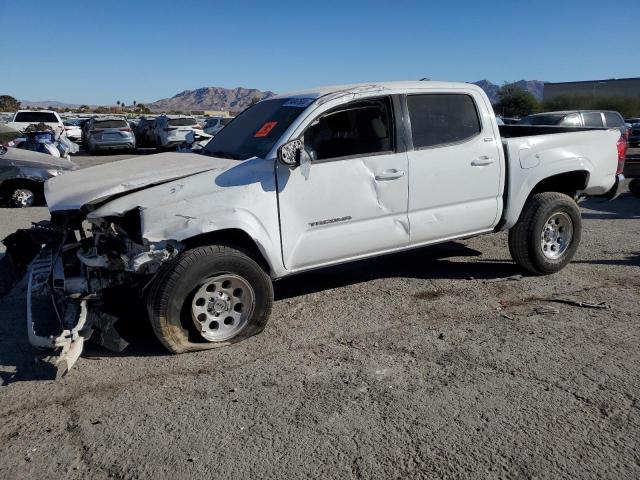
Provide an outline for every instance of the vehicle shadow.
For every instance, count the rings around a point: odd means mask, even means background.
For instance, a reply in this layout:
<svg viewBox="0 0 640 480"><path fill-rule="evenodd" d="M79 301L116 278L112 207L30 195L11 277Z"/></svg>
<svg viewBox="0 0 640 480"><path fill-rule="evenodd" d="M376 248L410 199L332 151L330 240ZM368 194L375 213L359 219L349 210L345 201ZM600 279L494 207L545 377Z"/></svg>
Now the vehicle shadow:
<svg viewBox="0 0 640 480"><path fill-rule="evenodd" d="M496 260L465 262L464 258L479 257L482 253L459 242L452 242L359 261L306 273L275 282L275 300L289 299L304 295L370 281L374 279L402 277L424 279L487 279L511 276L522 272L514 263ZM3 314L0 324L0 379L3 385L21 381L54 380L58 371L51 366L38 360L38 352L29 344L25 324L25 291L16 291L1 300L0 306ZM117 303L119 310L111 313L118 314L120 320L116 325L117 332L130 344L121 352L112 352L90 341L85 343L82 359L102 360L112 357L160 357L170 355L162 346L155 336L149 323L143 299L132 294L118 297Z"/></svg>
<svg viewBox="0 0 640 480"><path fill-rule="evenodd" d="M640 218L640 199L635 197L631 193L627 192L621 195L617 199L610 201L595 199L588 199L581 203L580 205L583 210L582 215L582 219L608 220L625 219L636 219ZM591 211L584 211L586 209Z"/></svg>
<svg viewBox="0 0 640 480"><path fill-rule="evenodd" d="M484 261L480 262L452 261L453 257L479 257L482 253L457 241L441 244L359 261L297 275L275 282L274 287L276 300L292 298L325 290L333 289L384 278L447 279L457 280L462 279L490 279L510 276L524 273L513 262L499 261Z"/></svg>
<svg viewBox="0 0 640 480"><path fill-rule="evenodd" d="M588 260L573 260L572 263L579 263L597 265L606 265L629 266L635 266L640 267L640 252L634 252L627 255L626 258L619 258L607 260L606 259Z"/></svg>

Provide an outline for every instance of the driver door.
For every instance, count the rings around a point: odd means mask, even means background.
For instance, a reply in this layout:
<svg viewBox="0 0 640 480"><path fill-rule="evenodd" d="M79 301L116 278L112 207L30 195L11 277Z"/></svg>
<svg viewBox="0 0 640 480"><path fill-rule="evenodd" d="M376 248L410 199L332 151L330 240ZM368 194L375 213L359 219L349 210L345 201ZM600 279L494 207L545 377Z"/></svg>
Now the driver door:
<svg viewBox="0 0 640 480"><path fill-rule="evenodd" d="M303 134L305 146L311 157L310 167L306 172L304 167L291 168L278 162L277 168L283 261L288 270L299 270L366 256L406 245L409 240L407 209L408 199L408 161L406 151L398 152L392 103L389 97L350 102L326 111L312 121Z"/></svg>

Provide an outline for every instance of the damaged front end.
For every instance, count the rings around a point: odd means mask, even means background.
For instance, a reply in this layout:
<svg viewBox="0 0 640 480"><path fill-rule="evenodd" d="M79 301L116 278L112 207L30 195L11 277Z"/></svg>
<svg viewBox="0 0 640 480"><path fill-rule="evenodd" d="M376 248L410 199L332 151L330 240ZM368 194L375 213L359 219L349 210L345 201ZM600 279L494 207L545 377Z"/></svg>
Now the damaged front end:
<svg viewBox="0 0 640 480"><path fill-rule="evenodd" d="M110 314L105 301L105 293L114 288L143 292L163 264L176 256L183 248L182 244L171 240L153 243L143 239L140 233L139 212L136 208L122 217L92 219L87 222L82 211L54 212L50 222L43 222L30 229L19 230L5 239L7 254L3 260L13 271L12 277L17 280L27 273L27 329L30 343L36 347L55 350L50 360L55 364L59 375L65 374L79 357L85 341L91 338L107 348L120 352L128 344L116 333L114 325L118 318Z"/></svg>

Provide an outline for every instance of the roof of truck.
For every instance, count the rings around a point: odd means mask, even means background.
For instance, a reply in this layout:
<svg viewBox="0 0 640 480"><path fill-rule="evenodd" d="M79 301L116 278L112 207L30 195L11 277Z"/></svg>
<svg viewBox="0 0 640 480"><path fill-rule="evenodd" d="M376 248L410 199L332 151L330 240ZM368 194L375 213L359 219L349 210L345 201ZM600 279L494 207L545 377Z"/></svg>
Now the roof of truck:
<svg viewBox="0 0 640 480"><path fill-rule="evenodd" d="M378 82L338 85L318 87L284 93L271 98L290 98L295 97L318 98L326 95L335 94L343 92L346 94L360 92L387 90L391 91L421 89L444 89L467 88L477 89L481 90L480 87L470 83L433 81L404 81Z"/></svg>

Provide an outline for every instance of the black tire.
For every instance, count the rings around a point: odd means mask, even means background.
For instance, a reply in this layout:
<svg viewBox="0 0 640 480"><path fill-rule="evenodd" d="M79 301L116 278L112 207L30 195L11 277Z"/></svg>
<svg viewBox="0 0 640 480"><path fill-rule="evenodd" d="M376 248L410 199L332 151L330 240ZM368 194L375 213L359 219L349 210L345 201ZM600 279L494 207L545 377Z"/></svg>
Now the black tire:
<svg viewBox="0 0 640 480"><path fill-rule="evenodd" d="M632 194L637 197L640 197L640 179L636 178L629 183L629 189Z"/></svg>
<svg viewBox="0 0 640 480"><path fill-rule="evenodd" d="M24 208L45 204L44 199L43 184L28 180L19 179L17 180L10 180L5 182L0 189L0 197L11 206L15 208ZM19 191L27 196L31 199L25 204L15 200Z"/></svg>
<svg viewBox="0 0 640 480"><path fill-rule="evenodd" d="M510 253L514 261L522 268L532 273L539 275L554 273L562 269L570 262L578 248L581 237L581 213L575 201L567 195L555 192L543 192L531 196L526 203L515 226L510 229L508 241ZM543 252L541 242L541 237L547 221L556 213L563 213L569 216L572 223L573 234L569 244L561 255L555 259L548 258Z"/></svg>
<svg viewBox="0 0 640 480"><path fill-rule="evenodd" d="M221 245L199 247L185 251L161 271L152 287L147 300L147 308L151 324L156 335L160 341L170 352L177 353L215 348L235 343L261 332L264 328L272 310L273 300L273 287L270 277L250 255L237 249ZM243 330L236 336L228 340L217 342L210 342L204 339L195 327L191 314L191 302L197 289L209 278L220 273L230 273L240 276L250 284L255 294L255 303L252 314Z"/></svg>

